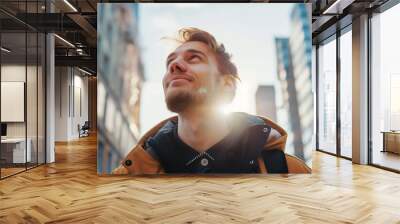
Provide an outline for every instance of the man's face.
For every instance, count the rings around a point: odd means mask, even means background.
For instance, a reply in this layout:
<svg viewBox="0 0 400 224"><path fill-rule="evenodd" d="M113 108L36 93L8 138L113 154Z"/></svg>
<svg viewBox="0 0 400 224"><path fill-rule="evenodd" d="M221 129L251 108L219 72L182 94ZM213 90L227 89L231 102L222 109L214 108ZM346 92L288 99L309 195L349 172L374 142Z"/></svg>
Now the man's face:
<svg viewBox="0 0 400 224"><path fill-rule="evenodd" d="M216 102L218 95L218 90L221 89L221 84L217 61L215 55L207 45L201 42L195 41L187 42L181 45L167 57L167 70L163 80L163 85L166 103L169 110L179 113L183 111L190 106L211 105Z"/></svg>

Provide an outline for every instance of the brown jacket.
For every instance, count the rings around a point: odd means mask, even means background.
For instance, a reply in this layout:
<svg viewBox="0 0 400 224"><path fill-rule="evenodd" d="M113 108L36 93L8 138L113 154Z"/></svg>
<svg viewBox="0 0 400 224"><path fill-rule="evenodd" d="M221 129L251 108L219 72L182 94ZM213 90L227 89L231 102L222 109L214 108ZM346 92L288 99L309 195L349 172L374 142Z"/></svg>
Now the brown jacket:
<svg viewBox="0 0 400 224"><path fill-rule="evenodd" d="M155 159L144 149L144 145L147 140L154 135L165 125L167 121L172 120L177 120L177 116L175 116L165 120L161 122L151 129L141 138L137 144L128 154L121 162L120 166L113 170L112 174L129 174L133 175L148 174L161 174L165 173L160 163ZM287 137L286 131L278 125L270 120L262 117L257 117L262 119L265 123L267 125L279 132L280 136L275 138L268 138L264 147L265 150L272 149L280 149L284 151ZM289 173L311 173L311 169L301 160L296 157L291 155L285 154L286 159ZM258 161L260 169L260 173L268 173L263 159L260 157Z"/></svg>

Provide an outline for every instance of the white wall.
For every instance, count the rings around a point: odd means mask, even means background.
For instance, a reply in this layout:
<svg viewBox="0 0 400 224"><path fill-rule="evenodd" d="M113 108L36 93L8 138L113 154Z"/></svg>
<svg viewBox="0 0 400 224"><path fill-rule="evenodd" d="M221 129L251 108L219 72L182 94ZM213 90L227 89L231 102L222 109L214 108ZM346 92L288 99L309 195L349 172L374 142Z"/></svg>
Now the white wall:
<svg viewBox="0 0 400 224"><path fill-rule="evenodd" d="M88 77L86 76L81 76L82 73L79 73L79 75L75 75L77 70L75 70L74 82L75 90L75 97L74 95L75 103L75 108L74 106L75 114L75 118L74 116L72 127L73 125L72 133L74 136L78 136L78 130L77 128L78 124L83 125L85 121L88 121Z"/></svg>
<svg viewBox="0 0 400 224"><path fill-rule="evenodd" d="M56 67L56 80L55 87L56 85L55 98L55 120L56 125L55 138L56 141L67 141L79 138L78 128L78 124L83 125L88 119L88 77L82 75L85 75L75 68L69 67Z"/></svg>
<svg viewBox="0 0 400 224"><path fill-rule="evenodd" d="M69 108L68 102L69 98L68 93L69 92L68 88L69 82L70 84L68 73L68 67L56 67L55 70L55 141L64 141L68 140L68 115L69 117L68 106Z"/></svg>
<svg viewBox="0 0 400 224"><path fill-rule="evenodd" d="M25 76L26 72L25 69L26 69L25 65L2 65L1 68L1 81L14 81L25 82ZM10 122L12 123L7 123L7 136L10 137L25 137L25 123L23 122ZM7 110L7 108L1 108L1 110ZM28 70L30 69L28 66Z"/></svg>
<svg viewBox="0 0 400 224"><path fill-rule="evenodd" d="M25 66L25 64L5 64L1 66L1 82L24 82L26 85L26 104L22 102L24 105L19 109L21 113L26 114L27 117L21 122L7 122L7 137L12 138L24 138L25 134L32 144L29 146L31 149L32 161L35 162L37 157L40 163L44 163L44 159L45 141L44 137L45 133L44 127L45 123L44 116L44 87L42 67L30 66L32 65ZM4 112L11 113L17 113L15 112L6 110L17 110L10 107L3 107L1 109L4 114ZM20 90L20 94L24 94L24 90ZM7 98L7 95L2 95L2 98ZM3 89L2 92L4 94Z"/></svg>
<svg viewBox="0 0 400 224"><path fill-rule="evenodd" d="M25 137L25 126L28 125L28 137L31 137L30 134L35 133L36 136L36 122L37 118L36 111L37 104L36 93L36 80L34 80L29 76L32 74L36 74L36 67L32 66L18 65L1 65L1 82L26 82L25 77L28 71L28 83L31 88L27 88L27 105L30 109L27 109L27 122L7 122L7 137ZM9 108L1 108L1 110L6 110Z"/></svg>

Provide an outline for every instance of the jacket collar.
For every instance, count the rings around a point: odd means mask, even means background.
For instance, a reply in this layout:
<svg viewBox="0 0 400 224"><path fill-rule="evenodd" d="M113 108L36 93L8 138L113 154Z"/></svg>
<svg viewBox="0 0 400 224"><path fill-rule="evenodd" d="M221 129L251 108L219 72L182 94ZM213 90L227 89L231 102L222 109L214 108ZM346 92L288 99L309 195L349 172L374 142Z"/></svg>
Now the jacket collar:
<svg viewBox="0 0 400 224"><path fill-rule="evenodd" d="M255 126L258 125L266 125L278 131L281 137L277 139L272 142L267 142L265 146L269 146L280 149L284 151L287 135L286 131L281 127L272 121L267 118L259 116L251 115L246 113L240 112L235 112L231 114L233 115L235 121L239 121L242 128ZM160 132L167 131L170 129L172 122L176 123L178 120L178 116L173 116L162 121L156 125L143 135L139 140L138 145L144 145L147 140L151 137L155 135Z"/></svg>

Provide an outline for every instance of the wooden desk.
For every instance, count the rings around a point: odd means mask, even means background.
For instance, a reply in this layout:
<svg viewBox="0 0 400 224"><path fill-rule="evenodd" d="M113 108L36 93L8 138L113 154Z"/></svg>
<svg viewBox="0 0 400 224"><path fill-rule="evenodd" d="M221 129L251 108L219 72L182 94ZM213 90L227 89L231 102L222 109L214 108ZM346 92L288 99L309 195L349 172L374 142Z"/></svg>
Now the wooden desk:
<svg viewBox="0 0 400 224"><path fill-rule="evenodd" d="M30 138L27 138L27 142L26 153L25 152L25 138L8 138L4 139L1 139L1 148L2 152L1 153L2 159L5 159L6 163L20 163L31 162L31 145L32 143Z"/></svg>
<svg viewBox="0 0 400 224"><path fill-rule="evenodd" d="M391 131L384 131L380 133L383 133L383 152L390 152L398 154L400 154L400 131L393 132Z"/></svg>

